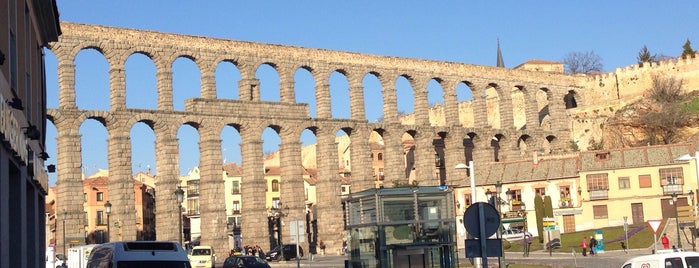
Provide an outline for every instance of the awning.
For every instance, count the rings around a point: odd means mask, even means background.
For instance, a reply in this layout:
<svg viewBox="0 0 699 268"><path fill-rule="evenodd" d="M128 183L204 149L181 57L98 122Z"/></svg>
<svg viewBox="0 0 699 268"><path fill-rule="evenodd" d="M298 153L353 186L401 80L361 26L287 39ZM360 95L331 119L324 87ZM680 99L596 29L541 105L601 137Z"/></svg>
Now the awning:
<svg viewBox="0 0 699 268"><path fill-rule="evenodd" d="M524 217L510 217L501 219L502 224L507 223L515 223L524 222Z"/></svg>

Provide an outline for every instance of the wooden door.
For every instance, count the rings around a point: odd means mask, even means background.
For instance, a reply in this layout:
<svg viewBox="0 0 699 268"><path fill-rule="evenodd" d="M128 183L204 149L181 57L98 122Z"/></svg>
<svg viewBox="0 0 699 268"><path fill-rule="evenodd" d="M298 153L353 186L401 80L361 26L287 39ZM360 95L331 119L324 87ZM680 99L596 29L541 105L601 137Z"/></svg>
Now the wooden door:
<svg viewBox="0 0 699 268"><path fill-rule="evenodd" d="M576 231L575 222L575 215L563 215L563 232L565 233L574 232Z"/></svg>
<svg viewBox="0 0 699 268"><path fill-rule="evenodd" d="M645 222L643 208L643 204L641 203L632 203L631 205L632 219L631 224L636 225L644 224Z"/></svg>

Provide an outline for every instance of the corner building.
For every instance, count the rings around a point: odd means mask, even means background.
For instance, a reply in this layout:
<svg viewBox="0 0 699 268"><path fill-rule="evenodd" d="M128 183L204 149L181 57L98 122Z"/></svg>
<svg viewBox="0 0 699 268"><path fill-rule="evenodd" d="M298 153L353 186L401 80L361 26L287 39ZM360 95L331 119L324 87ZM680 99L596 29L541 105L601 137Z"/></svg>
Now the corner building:
<svg viewBox="0 0 699 268"><path fill-rule="evenodd" d="M61 33L55 1L47 0L0 0L0 267L44 267L46 243L45 236L45 199L48 189L48 178L44 163L49 156L44 152L45 144L46 98L43 50L47 43L56 41Z"/></svg>

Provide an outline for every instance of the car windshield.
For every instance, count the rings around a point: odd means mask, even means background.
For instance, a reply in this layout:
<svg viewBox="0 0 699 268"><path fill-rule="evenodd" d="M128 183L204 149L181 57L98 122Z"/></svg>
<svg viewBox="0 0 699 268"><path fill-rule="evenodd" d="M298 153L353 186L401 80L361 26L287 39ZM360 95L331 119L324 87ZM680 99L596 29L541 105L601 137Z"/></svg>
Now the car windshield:
<svg viewBox="0 0 699 268"><path fill-rule="evenodd" d="M163 260L153 261L145 261L141 260L139 261L121 261L117 262L116 268L191 268L189 261L167 261Z"/></svg>
<svg viewBox="0 0 699 268"><path fill-rule="evenodd" d="M195 249L192 251L192 255L211 255L211 253L210 249Z"/></svg>
<svg viewBox="0 0 699 268"><path fill-rule="evenodd" d="M241 258L245 264L256 264L265 263L265 261L264 261L258 257L249 257L245 258Z"/></svg>

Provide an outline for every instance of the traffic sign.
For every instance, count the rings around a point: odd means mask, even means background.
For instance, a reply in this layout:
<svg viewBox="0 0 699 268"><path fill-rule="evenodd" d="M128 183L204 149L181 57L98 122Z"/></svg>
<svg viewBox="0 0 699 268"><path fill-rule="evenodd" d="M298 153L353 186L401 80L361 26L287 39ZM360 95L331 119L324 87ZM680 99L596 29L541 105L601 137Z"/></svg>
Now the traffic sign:
<svg viewBox="0 0 699 268"><path fill-rule="evenodd" d="M647 222L653 231L656 235L659 228L662 223L662 219L660 220L648 220Z"/></svg>
<svg viewBox="0 0 699 268"><path fill-rule="evenodd" d="M464 225L469 234L474 237L485 239L491 236L498 230L501 223L500 221L500 217L496 209L490 204L483 202L477 202L467 208L464 214ZM481 224L484 224L485 234L481 234L480 229ZM480 209L482 206L483 218L481 218Z"/></svg>

